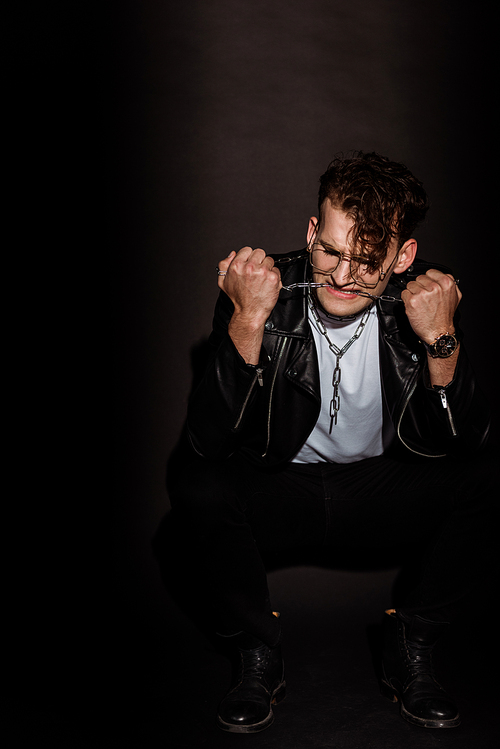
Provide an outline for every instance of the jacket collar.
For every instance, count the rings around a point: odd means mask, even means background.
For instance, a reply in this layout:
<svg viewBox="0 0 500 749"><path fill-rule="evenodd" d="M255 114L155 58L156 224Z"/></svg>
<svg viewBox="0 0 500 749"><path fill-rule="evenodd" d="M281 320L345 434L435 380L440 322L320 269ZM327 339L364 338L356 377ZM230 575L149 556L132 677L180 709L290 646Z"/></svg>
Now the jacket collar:
<svg viewBox="0 0 500 749"><path fill-rule="evenodd" d="M291 291L281 290L277 303L266 324L266 332L306 338L311 335L308 320L307 288L298 288ZM307 253L305 249L282 256L273 256L276 264L280 271L283 285L306 281L309 267L307 260Z"/></svg>

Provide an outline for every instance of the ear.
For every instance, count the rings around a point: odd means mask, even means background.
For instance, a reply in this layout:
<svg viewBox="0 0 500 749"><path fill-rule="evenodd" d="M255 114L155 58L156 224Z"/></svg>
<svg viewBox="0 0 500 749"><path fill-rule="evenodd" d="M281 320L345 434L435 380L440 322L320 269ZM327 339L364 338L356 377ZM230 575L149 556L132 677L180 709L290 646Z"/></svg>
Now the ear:
<svg viewBox="0 0 500 749"><path fill-rule="evenodd" d="M413 262L415 258L417 250L417 243L415 239L411 238L404 244L399 252L397 262L393 270L394 273L399 274L408 269Z"/></svg>
<svg viewBox="0 0 500 749"><path fill-rule="evenodd" d="M307 246L309 247L312 239L313 239L319 228L319 223L317 218L313 216L309 220L308 228L307 233Z"/></svg>

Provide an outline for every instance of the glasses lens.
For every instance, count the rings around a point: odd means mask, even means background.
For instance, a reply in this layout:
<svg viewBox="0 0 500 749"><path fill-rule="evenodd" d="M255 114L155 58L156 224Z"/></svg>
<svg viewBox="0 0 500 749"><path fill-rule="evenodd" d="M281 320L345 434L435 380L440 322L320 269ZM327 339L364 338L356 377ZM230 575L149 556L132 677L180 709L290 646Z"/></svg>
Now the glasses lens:
<svg viewBox="0 0 500 749"><path fill-rule="evenodd" d="M335 271L339 264L341 259L341 253L334 250L326 250L317 246L310 252L311 263L313 267L327 274L329 274Z"/></svg>
<svg viewBox="0 0 500 749"><path fill-rule="evenodd" d="M374 288L378 283L380 279L380 270L378 266L363 259L358 257L350 257L350 276L355 283L366 288ZM319 245L315 245L310 254L310 261L313 268L326 275L330 275L335 272L342 258L342 253L332 248L327 249Z"/></svg>

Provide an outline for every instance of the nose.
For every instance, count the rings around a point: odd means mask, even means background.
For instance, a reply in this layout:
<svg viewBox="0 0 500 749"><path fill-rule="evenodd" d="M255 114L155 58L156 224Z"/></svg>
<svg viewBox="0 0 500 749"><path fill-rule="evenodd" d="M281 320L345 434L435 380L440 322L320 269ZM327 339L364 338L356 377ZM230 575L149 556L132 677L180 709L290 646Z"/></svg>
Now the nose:
<svg viewBox="0 0 500 749"><path fill-rule="evenodd" d="M337 286L342 286L354 283L350 272L350 259L343 258L335 270L331 275L332 278Z"/></svg>

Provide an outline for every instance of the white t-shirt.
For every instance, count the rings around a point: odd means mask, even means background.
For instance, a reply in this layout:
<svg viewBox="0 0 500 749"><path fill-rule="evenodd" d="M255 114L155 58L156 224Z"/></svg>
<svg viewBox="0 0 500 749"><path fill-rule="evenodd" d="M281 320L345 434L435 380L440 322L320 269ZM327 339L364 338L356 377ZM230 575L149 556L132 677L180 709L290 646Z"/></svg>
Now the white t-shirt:
<svg viewBox="0 0 500 749"><path fill-rule="evenodd" d="M340 359L341 378L339 386L340 406L336 422L331 429L330 404L333 394L332 378L336 363L336 356L330 349L325 337L321 334L310 309L309 317L317 352L320 375L321 410L315 427L293 461L299 463L313 463L324 462L347 463L353 462L382 454L384 450L383 429L383 410L379 358L379 338L377 308L373 305L362 333ZM328 336L338 349L342 348L356 331L360 323L361 315L351 322L341 322L331 319L318 309L317 313L326 328Z"/></svg>

